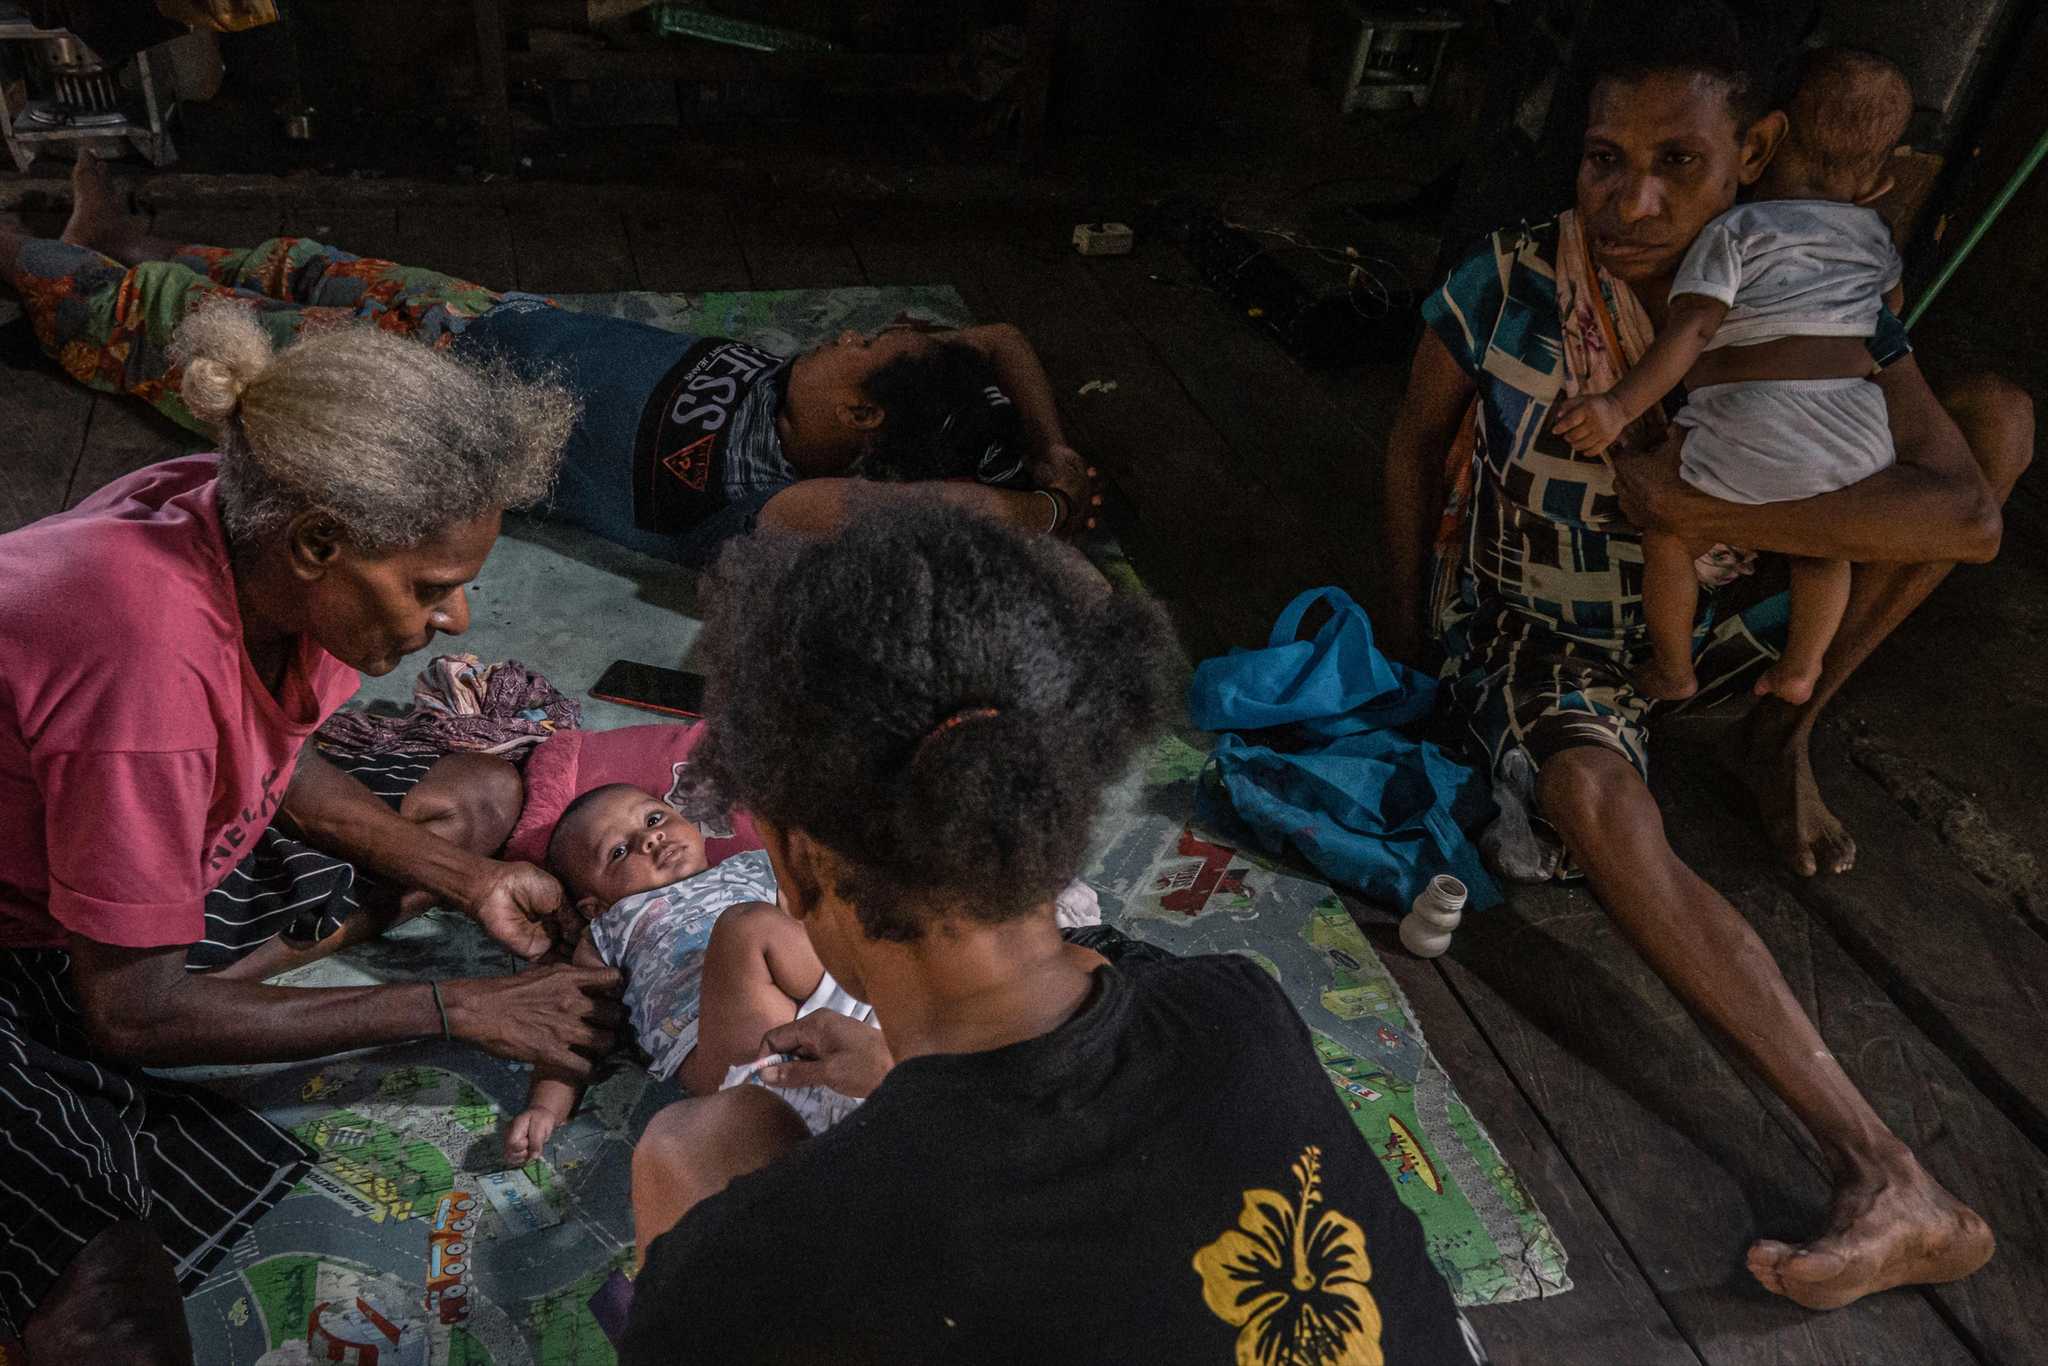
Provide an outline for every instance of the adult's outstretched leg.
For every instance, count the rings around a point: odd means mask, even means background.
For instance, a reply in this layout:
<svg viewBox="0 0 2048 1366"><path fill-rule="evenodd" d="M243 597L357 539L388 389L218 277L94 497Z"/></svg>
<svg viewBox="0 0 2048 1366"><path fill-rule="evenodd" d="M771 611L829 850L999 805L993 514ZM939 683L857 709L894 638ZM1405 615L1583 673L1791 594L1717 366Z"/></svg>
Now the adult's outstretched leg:
<svg viewBox="0 0 2048 1366"><path fill-rule="evenodd" d="M1786 865L1802 875L1848 872L1855 860L1855 841L1824 803L1811 767L1810 744L1816 721L1846 681L1951 572L1952 563L1867 563L1854 566L1849 602L1810 698L1798 706L1768 697L1756 706L1746 724L1746 744L1738 750L1742 777L1754 792L1765 829ZM1978 374L1943 388L1938 397L1960 430L1990 489L2002 506L2033 459L2035 439L2034 405L2026 392L1998 375Z"/></svg>
<svg viewBox="0 0 2048 1366"><path fill-rule="evenodd" d="M1763 1238L1749 1249L1748 1268L1764 1287L1814 1309L1835 1308L1894 1285L1945 1282L1969 1275L1991 1257L1995 1239L1981 1218L1943 1189L1881 1120L1838 1063L1795 998L1767 949L1738 911L1683 863L1669 845L1655 800L1634 767L1618 753L1592 746L1566 750L1547 761L1539 777L1538 800L1618 928L1683 1003L1701 1020L1724 1035L1808 1129L1822 1150L1835 1189L1827 1228L1800 1246Z"/></svg>
<svg viewBox="0 0 2048 1366"><path fill-rule="evenodd" d="M178 396L180 369L171 359L171 342L179 321L209 301L227 298L250 310L276 346L287 345L308 328L364 322L441 347L502 297L494 290L437 273L359 256L304 238L277 238L240 248L180 243L150 235L143 220L127 213L102 164L88 156L73 173L74 211L60 239L35 239L17 222L0 215L0 277L20 295L42 348L73 378L99 390L142 398L175 423L206 433Z"/></svg>

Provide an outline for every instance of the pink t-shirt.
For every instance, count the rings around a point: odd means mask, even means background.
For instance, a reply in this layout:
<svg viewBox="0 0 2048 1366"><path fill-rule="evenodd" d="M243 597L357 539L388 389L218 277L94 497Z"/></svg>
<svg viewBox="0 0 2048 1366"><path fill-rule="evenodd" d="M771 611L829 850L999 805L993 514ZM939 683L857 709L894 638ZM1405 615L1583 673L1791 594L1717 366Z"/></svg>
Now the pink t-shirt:
<svg viewBox="0 0 2048 1366"><path fill-rule="evenodd" d="M71 510L0 537L0 948L60 946L71 931L103 943L137 948L189 944L202 937L203 898L242 858L278 807L302 744L323 719L356 692L357 674L303 636L276 699L264 688L248 659L217 505L217 457L202 454L153 465L105 487Z"/></svg>

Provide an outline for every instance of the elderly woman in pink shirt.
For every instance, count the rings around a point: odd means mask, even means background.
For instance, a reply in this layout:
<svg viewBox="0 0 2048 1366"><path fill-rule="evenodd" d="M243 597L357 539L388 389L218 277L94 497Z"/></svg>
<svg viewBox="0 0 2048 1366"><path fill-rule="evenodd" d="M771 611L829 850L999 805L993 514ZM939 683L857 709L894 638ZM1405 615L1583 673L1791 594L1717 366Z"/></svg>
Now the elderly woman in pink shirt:
<svg viewBox="0 0 2048 1366"><path fill-rule="evenodd" d="M310 336L277 354L245 311L227 306L194 315L177 337L187 403L218 426L221 453L168 461L114 482L70 511L0 537L0 1146L0 1344L18 1339L35 1362L191 1362L180 1296L304 1171L304 1149L261 1117L207 1092L147 1077L144 1066L284 1060L443 1034L512 1058L578 1071L609 1042L618 1014L615 973L559 966L498 979L330 989L270 988L225 965L263 951L297 923L292 906L229 890L284 839L341 855L341 893L361 866L463 909L516 952L538 957L561 891L540 869L483 858L506 834L429 820L418 802L401 813L305 746L316 726L355 691L359 671L379 675L469 619L464 593L498 534L501 512L546 494L575 409L561 389L514 380L361 327Z"/></svg>

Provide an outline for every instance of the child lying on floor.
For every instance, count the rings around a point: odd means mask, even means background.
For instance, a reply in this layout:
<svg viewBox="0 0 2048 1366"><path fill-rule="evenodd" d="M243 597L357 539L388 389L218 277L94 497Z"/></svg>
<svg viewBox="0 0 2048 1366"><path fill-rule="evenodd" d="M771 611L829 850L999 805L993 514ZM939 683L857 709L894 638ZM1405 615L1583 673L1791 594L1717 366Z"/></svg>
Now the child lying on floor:
<svg viewBox="0 0 2048 1366"><path fill-rule="evenodd" d="M1836 48L1814 54L1792 101L1789 133L1757 183L1755 197L1711 221L1696 239L1671 283L1668 318L1635 367L1610 391L1561 402L1554 429L1579 452L1598 452L1683 379L1689 395L1675 422L1685 433L1679 470L1686 484L1728 502L1758 504L1804 499L1846 487L1893 464L1895 458L1882 391L1867 378L1874 367L1866 343L1900 280L1901 262L1882 219L1866 205L1891 187L1885 167L1912 114L1911 88L1895 66L1871 54ZM1636 675L1639 689L1653 699L1682 700L1698 690L1692 659L1698 588L1695 559L1710 548L1645 531L1643 609L1655 658ZM1809 699L1849 598L1851 566L1842 560L1792 559L1789 623L1785 652L1755 687L1795 704Z"/></svg>
<svg viewBox="0 0 2048 1366"><path fill-rule="evenodd" d="M549 843L546 860L589 925L573 953L577 965L617 967L625 976L624 1002L656 1079L674 1078L694 1096L749 1080L767 1030L826 1008L871 1023L872 1009L845 993L824 969L801 926L778 907L776 882L764 851L735 854L708 868L703 832L658 796L623 783L586 791L565 809ZM571 1115L582 1091L578 1083L537 1068L526 1109L510 1124L504 1141L508 1162L521 1165L539 1155L553 1131ZM813 1087L802 1093L780 1091L816 1133L835 1122L859 1103Z"/></svg>

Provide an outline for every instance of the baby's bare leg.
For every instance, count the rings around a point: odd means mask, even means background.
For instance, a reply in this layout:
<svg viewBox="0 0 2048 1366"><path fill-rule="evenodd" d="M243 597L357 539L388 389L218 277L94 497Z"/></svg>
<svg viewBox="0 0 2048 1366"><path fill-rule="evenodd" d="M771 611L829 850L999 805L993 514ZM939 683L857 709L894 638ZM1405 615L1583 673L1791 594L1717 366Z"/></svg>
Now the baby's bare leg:
<svg viewBox="0 0 2048 1366"><path fill-rule="evenodd" d="M1823 667L1823 659L1843 619L1851 591L1852 565L1845 561L1795 557L1790 560L1790 614L1786 647L1778 662L1759 678L1754 688L1758 696L1775 695L1787 703L1802 704L1809 700Z"/></svg>
<svg viewBox="0 0 2048 1366"><path fill-rule="evenodd" d="M800 923L773 904L752 903L721 914L706 948L701 988L699 1032L696 1045L677 1072L678 1081L694 1096L717 1093L729 1068L760 1057L762 1036L771 1028L794 1020L798 1006L818 988L825 971Z"/></svg>
<svg viewBox="0 0 2048 1366"><path fill-rule="evenodd" d="M1696 550L1680 538L1659 532L1645 532L1642 538L1644 562L1644 613L1653 652L1652 659L1636 670L1636 686L1644 695L1657 700L1676 701L1694 696L1699 686L1691 662L1699 583L1695 569Z"/></svg>

